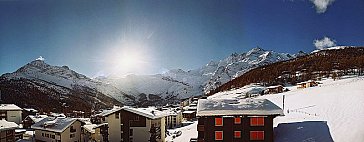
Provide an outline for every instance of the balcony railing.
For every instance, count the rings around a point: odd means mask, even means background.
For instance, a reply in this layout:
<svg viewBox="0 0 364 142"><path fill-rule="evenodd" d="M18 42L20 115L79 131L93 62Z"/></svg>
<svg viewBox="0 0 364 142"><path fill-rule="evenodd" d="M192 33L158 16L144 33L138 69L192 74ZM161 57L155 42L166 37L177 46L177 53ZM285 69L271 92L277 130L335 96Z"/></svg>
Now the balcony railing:
<svg viewBox="0 0 364 142"><path fill-rule="evenodd" d="M198 125L197 127L197 131L204 131L204 125Z"/></svg>

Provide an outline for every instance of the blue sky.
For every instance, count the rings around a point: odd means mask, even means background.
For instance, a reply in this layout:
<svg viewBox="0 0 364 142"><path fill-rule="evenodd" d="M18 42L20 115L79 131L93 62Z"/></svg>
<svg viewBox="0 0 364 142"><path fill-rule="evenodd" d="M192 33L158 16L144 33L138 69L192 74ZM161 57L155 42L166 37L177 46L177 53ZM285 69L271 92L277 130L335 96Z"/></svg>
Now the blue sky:
<svg viewBox="0 0 364 142"><path fill-rule="evenodd" d="M160 73L168 69L181 68L185 70L201 67L211 60L220 60L235 52L239 53L247 51L256 46L266 49L280 52L295 53L301 50L307 52L314 50L314 40L327 37L338 45L364 45L364 0L329 0L332 2L324 10L315 8L323 0L182 0L146 0L108 1L80 0L74 1L34 0L9 0L0 2L0 74L14 71L23 65L41 56L45 58L47 63L54 65L68 65L71 69L91 77L111 74L124 75L129 73L144 74Z"/></svg>

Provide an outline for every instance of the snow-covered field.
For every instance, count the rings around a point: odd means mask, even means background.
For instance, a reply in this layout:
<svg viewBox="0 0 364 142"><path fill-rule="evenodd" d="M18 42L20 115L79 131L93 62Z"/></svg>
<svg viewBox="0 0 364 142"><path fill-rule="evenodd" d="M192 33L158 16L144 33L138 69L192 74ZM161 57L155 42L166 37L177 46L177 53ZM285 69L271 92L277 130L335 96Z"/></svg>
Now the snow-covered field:
<svg viewBox="0 0 364 142"><path fill-rule="evenodd" d="M169 142L190 142L188 141L192 138L197 138L198 133L197 130L197 121L193 121L193 123L189 125L182 127L174 129L169 129L168 131L171 133L178 132L176 131L180 131L183 133L179 136L174 138L171 136L173 135L167 136L166 141Z"/></svg>
<svg viewBox="0 0 364 142"><path fill-rule="evenodd" d="M257 97L261 99L265 98L270 100L282 108L283 94L285 97L285 106L284 110L285 116L275 118L274 120L275 142L328 142L332 141L339 142L364 142L364 77L347 77L342 79L334 81L331 79L324 79L319 86L305 89L297 89L294 87L290 87L291 91L283 93ZM173 140L175 142L188 142L190 138L196 138L197 136L196 124L185 127L179 128L182 132L182 135ZM241 96L240 92L245 90L233 91L220 93L209 97L220 98L228 98L237 97ZM171 141L168 137L167 140Z"/></svg>

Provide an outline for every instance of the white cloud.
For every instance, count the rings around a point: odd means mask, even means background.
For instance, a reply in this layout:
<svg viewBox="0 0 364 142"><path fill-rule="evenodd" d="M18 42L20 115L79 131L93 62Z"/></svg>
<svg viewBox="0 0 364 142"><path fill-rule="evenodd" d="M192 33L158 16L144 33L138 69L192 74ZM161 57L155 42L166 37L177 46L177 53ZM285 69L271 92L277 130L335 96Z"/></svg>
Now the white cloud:
<svg viewBox="0 0 364 142"><path fill-rule="evenodd" d="M46 59L41 56L39 56L36 60L44 61Z"/></svg>
<svg viewBox="0 0 364 142"><path fill-rule="evenodd" d="M325 49L329 47L336 46L336 41L331 39L330 38L325 36L325 37L321 39L317 39L313 41L314 46L319 50Z"/></svg>
<svg viewBox="0 0 364 142"><path fill-rule="evenodd" d="M316 12L319 13L324 13L327 9L328 6L332 4L335 0L310 0L314 5L316 9Z"/></svg>

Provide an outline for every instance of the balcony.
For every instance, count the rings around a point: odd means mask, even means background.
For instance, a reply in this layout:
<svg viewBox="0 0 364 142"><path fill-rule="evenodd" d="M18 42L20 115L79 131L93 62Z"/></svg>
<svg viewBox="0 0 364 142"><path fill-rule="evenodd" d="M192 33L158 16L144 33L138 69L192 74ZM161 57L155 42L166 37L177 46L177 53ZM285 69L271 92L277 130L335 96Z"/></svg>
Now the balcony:
<svg viewBox="0 0 364 142"><path fill-rule="evenodd" d="M198 125L197 127L197 131L204 131L204 125Z"/></svg>

